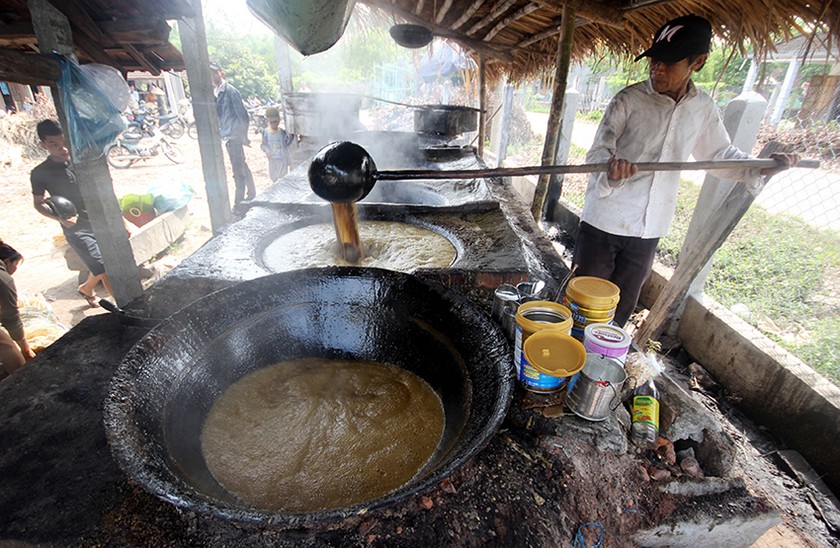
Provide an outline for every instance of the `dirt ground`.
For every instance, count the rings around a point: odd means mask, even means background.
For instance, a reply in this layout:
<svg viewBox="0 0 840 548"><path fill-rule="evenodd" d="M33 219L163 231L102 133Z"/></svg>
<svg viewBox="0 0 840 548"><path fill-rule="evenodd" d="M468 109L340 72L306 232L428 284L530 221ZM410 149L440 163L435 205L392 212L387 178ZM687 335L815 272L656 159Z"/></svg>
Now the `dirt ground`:
<svg viewBox="0 0 840 548"><path fill-rule="evenodd" d="M10 166L0 166L0 192L5 198L4 214L0 220L0 238L21 252L25 259L14 277L19 293L27 295L43 294L63 325L70 328L88 316L105 313L102 308L92 308L76 293L78 273L68 269L63 255L66 248L59 224L39 214L33 207L29 173L41 160L19 160ZM131 193L144 193L153 185L188 183L197 192L189 203L184 238L148 265L155 268L157 278L169 271L203 244L212 235L197 141L185 135L175 142L187 159L182 165L175 164L163 156L153 157L126 169L110 169L115 193L118 197ZM270 186L267 162L264 155L259 149L259 136L253 136L251 146L245 149L248 164L253 174L258 193ZM229 164L226 159L227 177L231 201L234 193L233 180ZM106 296L101 285L97 295Z"/></svg>

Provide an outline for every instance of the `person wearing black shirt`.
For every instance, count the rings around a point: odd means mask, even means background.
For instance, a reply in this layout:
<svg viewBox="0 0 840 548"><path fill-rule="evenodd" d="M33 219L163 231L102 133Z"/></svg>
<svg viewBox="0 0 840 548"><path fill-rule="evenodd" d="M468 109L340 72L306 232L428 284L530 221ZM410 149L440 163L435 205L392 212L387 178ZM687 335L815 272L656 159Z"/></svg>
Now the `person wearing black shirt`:
<svg viewBox="0 0 840 548"><path fill-rule="evenodd" d="M33 169L30 176L35 210L45 216L58 221L61 225L66 240L86 266L89 272L87 280L78 287L78 292L92 308L99 306L95 291L96 286L101 282L109 294L113 296L111 285L103 263L99 247L92 230L85 204L71 167L70 156L61 127L54 120L44 120L37 125L37 132L39 139L39 146L48 152L48 158ZM69 200L75 205L77 214L66 219L54 213L47 202L47 192L51 197L60 196Z"/></svg>

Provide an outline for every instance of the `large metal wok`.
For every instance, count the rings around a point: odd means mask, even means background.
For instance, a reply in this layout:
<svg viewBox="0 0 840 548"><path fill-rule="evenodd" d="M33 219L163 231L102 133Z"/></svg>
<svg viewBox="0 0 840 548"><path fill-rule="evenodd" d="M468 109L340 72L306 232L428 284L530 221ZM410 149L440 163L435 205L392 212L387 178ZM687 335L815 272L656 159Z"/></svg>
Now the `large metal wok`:
<svg viewBox="0 0 840 548"><path fill-rule="evenodd" d="M509 402L513 380L508 348L500 329L475 304L456 293L414 276L384 270L334 267L293 271L244 282L196 301L156 327L128 353L114 377L105 405L105 428L115 459L131 478L153 494L180 507L223 518L263 525L301 527L349 517L361 511L400 502L448 476L484 447L504 418ZM284 360L310 356L370 360L395 364L419 375L437 392L443 402L446 423L443 438L431 461L409 482L383 497L352 507L303 513L281 513L251 508L220 486L209 472L200 449L200 435L205 417L214 401L230 385L251 371Z"/></svg>

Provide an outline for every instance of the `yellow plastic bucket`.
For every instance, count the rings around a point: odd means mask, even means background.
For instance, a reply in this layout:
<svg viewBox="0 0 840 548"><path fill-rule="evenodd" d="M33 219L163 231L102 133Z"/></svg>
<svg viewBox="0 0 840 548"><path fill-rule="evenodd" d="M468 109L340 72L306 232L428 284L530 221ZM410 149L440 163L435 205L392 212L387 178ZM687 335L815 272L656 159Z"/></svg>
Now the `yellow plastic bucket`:
<svg viewBox="0 0 840 548"><path fill-rule="evenodd" d="M580 341L584 340L584 331L587 325L599 323L610 323L614 317L615 310L620 298L620 291L617 285L605 279L592 276L581 276L572 278L567 285L564 302L572 312L573 324L571 335Z"/></svg>
<svg viewBox="0 0 840 548"><path fill-rule="evenodd" d="M514 341L514 363L518 377L522 380L522 367L524 359L523 346L526 340L535 333L547 329L556 330L568 336L573 326L572 312L566 307L553 301L531 301L522 304L518 307L515 317L516 327Z"/></svg>
<svg viewBox="0 0 840 548"><path fill-rule="evenodd" d="M606 279L590 276L573 277L569 282L566 288L566 296L573 302L581 307L595 311L604 310L608 310L615 307L619 303L620 293L618 286Z"/></svg>
<svg viewBox="0 0 840 548"><path fill-rule="evenodd" d="M586 351L584 347L579 341L567 334L554 330L548 329L536 333L524 343L523 353L525 358L521 382L526 389L534 392L547 393L556 391L562 388L568 379L580 371L586 362Z"/></svg>

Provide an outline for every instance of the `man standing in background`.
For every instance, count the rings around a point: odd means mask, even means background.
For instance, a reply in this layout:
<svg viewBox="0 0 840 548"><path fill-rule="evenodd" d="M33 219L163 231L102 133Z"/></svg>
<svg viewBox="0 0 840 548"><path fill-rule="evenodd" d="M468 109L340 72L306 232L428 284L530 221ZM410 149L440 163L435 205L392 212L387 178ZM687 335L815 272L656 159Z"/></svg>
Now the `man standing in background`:
<svg viewBox="0 0 840 548"><path fill-rule="evenodd" d="M233 213L238 215L242 212L237 208L243 200L250 200L255 197L256 191L252 175L246 163L243 147L249 144L247 133L249 124L249 117L239 92L235 87L225 81L223 69L217 61L211 61L210 66L220 130L220 134L227 151L232 168L235 186L235 195Z"/></svg>

